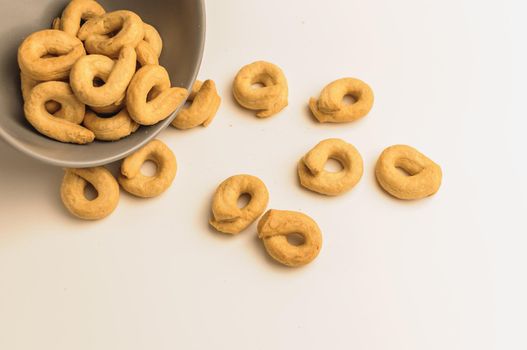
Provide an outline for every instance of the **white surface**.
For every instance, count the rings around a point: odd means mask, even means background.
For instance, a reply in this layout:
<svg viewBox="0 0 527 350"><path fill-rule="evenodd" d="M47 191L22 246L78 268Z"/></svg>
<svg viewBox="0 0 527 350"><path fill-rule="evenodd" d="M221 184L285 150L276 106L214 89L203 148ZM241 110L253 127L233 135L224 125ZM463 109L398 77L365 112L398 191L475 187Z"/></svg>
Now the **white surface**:
<svg viewBox="0 0 527 350"><path fill-rule="evenodd" d="M123 193L116 212L101 222L82 222L71 217L61 205L59 194L62 170L31 160L2 143L0 150L0 349L403 349L525 349L525 282L526 206L525 75L525 10L521 1L424 0L324 1L221 1L208 1L208 28L206 53L200 78L215 78L224 100L212 126L184 132L169 128L160 137L175 151L179 166L176 181L166 194L156 199L140 200ZM207 225L211 195L221 180L238 172L257 175L269 186L271 208L298 210L313 216L324 232L324 246L317 260L303 269L286 269L270 261L257 239L254 226L238 236L228 237L211 231ZM330 137L342 137L358 147L365 161L365 175L355 190L339 198L325 198L298 187L295 172L296 161L318 141ZM372 166L385 146L401 142L414 146L443 166L444 183L436 197L412 203L397 201L384 194L375 183ZM230 92L231 81L241 65L263 58L283 67L290 86L289 108L271 119L259 120L233 103ZM305 107L309 97L317 95L324 84L343 76L356 76L370 83L376 95L375 107L367 118L349 125L322 125L315 123Z"/></svg>

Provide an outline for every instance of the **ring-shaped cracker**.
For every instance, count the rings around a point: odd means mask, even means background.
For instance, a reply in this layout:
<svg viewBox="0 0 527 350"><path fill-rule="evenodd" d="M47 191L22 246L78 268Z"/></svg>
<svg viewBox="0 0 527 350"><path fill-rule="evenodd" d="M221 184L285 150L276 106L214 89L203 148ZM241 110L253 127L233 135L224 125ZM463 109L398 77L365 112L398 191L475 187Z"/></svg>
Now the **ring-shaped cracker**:
<svg viewBox="0 0 527 350"><path fill-rule="evenodd" d="M177 166L176 159L172 151L160 140L154 139L133 154L125 158L121 165L121 174L117 180L126 191L136 196L146 198L158 196L166 190L171 184L176 176ZM153 161L157 166L156 174L152 176L146 176L141 173L141 167L146 160Z"/></svg>
<svg viewBox="0 0 527 350"><path fill-rule="evenodd" d="M32 79L25 74L21 72L20 74L21 90L23 99L25 102L28 98L33 88L41 82ZM65 117L64 119L68 117L68 115L62 116L56 115L54 114L61 109L61 105L56 101L51 100L46 102L45 105L46 109L49 113L59 117ZM81 119L79 123L83 121ZM73 122L73 120L68 120Z"/></svg>
<svg viewBox="0 0 527 350"><path fill-rule="evenodd" d="M58 141L83 144L93 141L94 137L93 132L81 126L66 120L55 117L46 110L45 105L47 101L54 100L60 103L64 114L71 116L71 118L83 120L85 112L85 105L78 100L67 82L48 81L40 84L34 87L24 105L24 111L26 118L33 127L43 134Z"/></svg>
<svg viewBox="0 0 527 350"><path fill-rule="evenodd" d="M287 266L294 267L304 266L314 260L318 255L322 246L322 235L320 229L314 220L308 216L302 213L291 211L270 209L261 219L258 224L258 236L262 240L268 254L277 261ZM299 245L294 245L288 242L287 236L297 234L302 236L304 242Z"/></svg>
<svg viewBox="0 0 527 350"><path fill-rule="evenodd" d="M95 139L105 141L115 141L125 137L131 134L137 130L139 126L137 123L130 118L126 108L124 108L112 117L100 117L95 113L91 111L87 111L83 121L83 125L94 133Z"/></svg>
<svg viewBox="0 0 527 350"><path fill-rule="evenodd" d="M115 103L124 95L129 84L135 73L136 63L136 56L135 49L128 46L124 46L119 54L119 59L115 62L106 56L94 54L85 56L81 58L73 65L70 75L70 82L72 89L80 101L88 105L98 107L108 106ZM95 78L102 79L105 83L101 86L94 86L93 82Z"/></svg>
<svg viewBox="0 0 527 350"><path fill-rule="evenodd" d="M361 155L354 146L340 139L333 138L324 140L319 143L304 156L298 163L298 175L302 186L310 190L324 195L335 196L350 190L358 183L362 176L363 172L363 161ZM328 159L333 159L339 162L342 166L342 170L335 172L326 171L324 167Z"/></svg>
<svg viewBox="0 0 527 350"><path fill-rule="evenodd" d="M145 125L152 125L166 118L184 101L187 96L187 89L176 87L171 87L170 79L168 73L162 66L156 65L145 65L138 70L132 79L127 90L126 99L126 105L130 115L138 124ZM153 90L156 94L152 99L148 100L149 94Z"/></svg>
<svg viewBox="0 0 527 350"><path fill-rule="evenodd" d="M442 179L442 172L440 166L414 148L406 145L394 145L385 149L380 156L376 164L375 172L377 180L381 187L387 192L396 198L408 200L419 199L431 196L439 190ZM406 174L401 171L402 169Z"/></svg>
<svg viewBox="0 0 527 350"><path fill-rule="evenodd" d="M116 57L124 46L129 46L135 48L144 37L144 25L140 17L132 11L122 10L107 13L102 16L90 19L82 26L78 32L78 38L85 42L86 51L91 54L100 54L112 57ZM117 32L114 36L108 35Z"/></svg>
<svg viewBox="0 0 527 350"><path fill-rule="evenodd" d="M233 85L233 94L238 103L245 108L252 110L257 110L256 116L262 118L271 116L279 112L288 105L288 86L286 78L282 70L277 66L271 63L263 61L256 61L241 68L235 78ZM256 88L252 87L256 84L262 84L264 87Z"/></svg>
<svg viewBox="0 0 527 350"><path fill-rule="evenodd" d="M59 30L47 29L32 33L26 38L18 48L18 63L22 72L32 79L39 81L60 80L68 77L71 68L76 61L85 54L84 46L79 39Z"/></svg>
<svg viewBox="0 0 527 350"><path fill-rule="evenodd" d="M95 167L91 168L71 169L65 169L65 174L62 183L60 192L62 201L67 209L75 216L87 220L96 220L104 218L113 212L117 205L119 200L119 185L111 173L103 167ZM97 192L97 197L91 201L85 197L84 190L89 182Z"/></svg>
<svg viewBox="0 0 527 350"><path fill-rule="evenodd" d="M318 121L322 123L326 122L333 123L351 122L363 117L369 113L373 105L374 97L373 92L369 85L359 79L351 78L343 78L332 82L323 88L319 98L311 98L309 102L309 106L313 114ZM344 103L344 97L348 95L352 96L356 101L349 105Z"/></svg>
<svg viewBox="0 0 527 350"><path fill-rule="evenodd" d="M81 21L86 21L92 18L104 15L106 11L100 4L93 0L72 0L65 8L62 13L60 20L57 24L54 23L53 27L59 26L58 27L65 32L76 37L81 25Z"/></svg>
<svg viewBox="0 0 527 350"><path fill-rule="evenodd" d="M183 107L172 122L171 125L179 129L187 129L202 125L205 127L211 123L221 103L221 99L217 92L214 81L210 80L206 80L205 82L197 81L194 84L191 92L187 99L192 104L188 107Z"/></svg>
<svg viewBox="0 0 527 350"><path fill-rule="evenodd" d="M213 197L212 204L212 218L208 221L216 230L225 233L236 234L242 231L258 218L265 210L267 206L269 198L269 193L264 183L257 177L250 175L243 174L229 177L219 185ZM247 205L242 208L238 207L237 202L238 198L245 194L250 195L250 200Z"/></svg>

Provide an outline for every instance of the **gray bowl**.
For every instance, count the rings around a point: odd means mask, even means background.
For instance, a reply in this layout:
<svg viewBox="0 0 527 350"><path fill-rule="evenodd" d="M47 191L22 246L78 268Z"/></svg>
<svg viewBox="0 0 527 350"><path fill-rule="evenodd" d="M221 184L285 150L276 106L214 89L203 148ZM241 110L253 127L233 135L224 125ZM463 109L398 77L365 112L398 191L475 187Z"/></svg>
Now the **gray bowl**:
<svg viewBox="0 0 527 350"><path fill-rule="evenodd" d="M139 148L153 138L171 122L176 113L158 124L146 127L142 126L135 133L124 139L113 142L96 141L87 145L77 145L58 142L40 134L26 121L23 112L23 104L20 89L19 71L16 58L18 46L26 36L33 32L50 27L53 18L58 17L68 1L44 0L17 0L3 2L0 14L1 27L0 32L0 67L2 79L0 86L0 136L17 149L41 161L63 167L88 167L100 165L121 159ZM200 67L203 51L205 35L205 10L203 0L99 0L107 11L122 9L132 10L140 15L144 21L155 26L162 36L164 45L160 63L168 70L173 86L191 88Z"/></svg>

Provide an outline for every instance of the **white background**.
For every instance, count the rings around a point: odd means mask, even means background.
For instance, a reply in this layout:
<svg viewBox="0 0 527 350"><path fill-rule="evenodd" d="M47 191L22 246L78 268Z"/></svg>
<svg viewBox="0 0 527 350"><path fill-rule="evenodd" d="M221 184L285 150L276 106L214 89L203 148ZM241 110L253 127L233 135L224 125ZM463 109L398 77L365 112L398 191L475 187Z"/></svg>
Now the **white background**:
<svg viewBox="0 0 527 350"><path fill-rule="evenodd" d="M206 51L200 77L215 79L223 99L219 113L211 126L184 132L168 128L160 137L176 152L179 168L175 183L164 195L147 201L123 193L115 213L100 222L83 222L72 217L60 203L59 188L63 170L34 161L0 143L0 349L158 349L464 349L526 349L526 233L527 193L525 88L526 84L525 9L521 1L481 1L473 0L267 1L209 0ZM324 233L324 246L318 258L305 268L288 269L269 260L252 227L234 238L211 231L207 224L213 190L226 176L248 172L261 178L270 189L270 208L299 210L315 218ZM346 195L331 199L303 190L296 181L296 161L320 140L338 136L356 145L365 160L365 174L356 188ZM402 142L416 147L442 166L444 177L440 191L432 198L414 202L394 200L377 187L372 170L378 155L387 146ZM240 67L261 58L282 66L290 86L289 107L277 116L261 121L235 104L231 96L231 81ZM332 80L347 76L359 77L371 85L377 98L371 114L359 122L343 125L318 125L307 111L307 101Z"/></svg>

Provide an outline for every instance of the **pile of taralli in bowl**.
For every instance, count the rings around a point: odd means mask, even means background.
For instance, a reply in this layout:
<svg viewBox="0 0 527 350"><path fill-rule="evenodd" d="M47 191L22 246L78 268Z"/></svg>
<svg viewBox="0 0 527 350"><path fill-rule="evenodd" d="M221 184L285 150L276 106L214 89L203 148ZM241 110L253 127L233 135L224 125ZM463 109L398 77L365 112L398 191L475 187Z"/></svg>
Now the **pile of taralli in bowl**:
<svg viewBox="0 0 527 350"><path fill-rule="evenodd" d="M172 124L176 128L185 129L209 125L218 111L221 101L213 81L196 82L189 94L185 89L171 87L166 71L156 63L162 46L161 40L154 28L143 23L137 15L129 11L106 12L94 0L73 0L65 9L61 18L54 21L53 29L34 33L24 40L18 51L26 118L40 132L62 142L86 143L95 139L116 140L130 134L140 125L150 125L167 117L185 98L190 103L178 113ZM267 210L270 194L262 179L250 174L236 174L220 183L212 198L210 224L216 231L228 234L239 234L259 219L256 230L268 254L281 264L294 267L306 265L317 257L322 247L322 231L312 218L301 212L273 209ZM60 192L63 203L72 214L82 219L92 220L101 219L111 214L118 204L120 188L136 196L146 198L160 195L173 183L178 165L173 153L161 140L154 140L124 159L117 179L104 167L66 169ZM300 185L320 195L337 196L347 193L359 183L364 173L363 160L359 150L344 140L331 138L319 142L295 164ZM415 200L431 196L439 190L442 178L441 167L414 148L406 145L394 145L385 149L376 161L375 174L378 183L388 193L398 199ZM236 101L246 109L254 111L258 118L269 118L288 106L288 83L284 73L278 66L266 61L256 61L241 68L233 81L232 93ZM366 116L373 106L374 96L371 87L359 79L346 77L332 82L323 88L318 98L311 98L307 103L315 119L322 123L349 123ZM142 175L141 167L149 159L158 166L154 176ZM329 158L338 161L343 168L337 172L326 171L324 167ZM84 189L89 183L96 189L97 197L91 200L85 198ZM238 207L237 201L244 194L251 198L243 208ZM303 241L298 244L289 243L290 235L300 235ZM343 103L348 94L356 100L351 104ZM263 86L255 89L255 83ZM87 21L80 27L81 20Z"/></svg>

